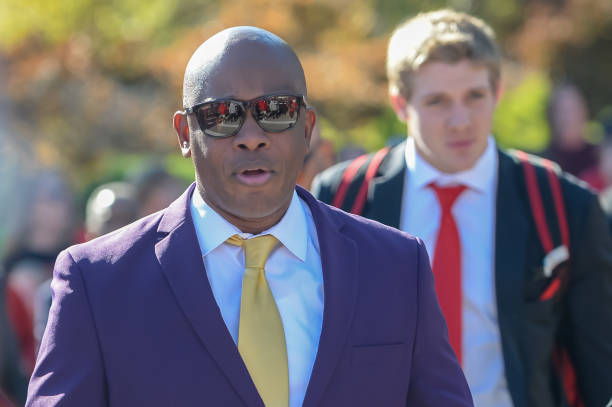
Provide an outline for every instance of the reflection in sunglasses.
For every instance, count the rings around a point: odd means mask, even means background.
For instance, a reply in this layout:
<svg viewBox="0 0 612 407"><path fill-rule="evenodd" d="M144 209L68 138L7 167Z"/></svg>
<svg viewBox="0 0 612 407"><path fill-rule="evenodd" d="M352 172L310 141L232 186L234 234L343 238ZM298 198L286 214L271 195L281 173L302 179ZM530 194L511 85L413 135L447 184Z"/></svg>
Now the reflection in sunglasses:
<svg viewBox="0 0 612 407"><path fill-rule="evenodd" d="M229 100L214 100L186 109L187 113L195 113L199 124L204 133L213 137L229 137L235 135L240 129L246 117L246 111L250 110L257 123L265 132L281 132L289 129L295 125L299 117L299 107L306 104L305 99L302 95L270 95L257 98L250 101Z"/></svg>

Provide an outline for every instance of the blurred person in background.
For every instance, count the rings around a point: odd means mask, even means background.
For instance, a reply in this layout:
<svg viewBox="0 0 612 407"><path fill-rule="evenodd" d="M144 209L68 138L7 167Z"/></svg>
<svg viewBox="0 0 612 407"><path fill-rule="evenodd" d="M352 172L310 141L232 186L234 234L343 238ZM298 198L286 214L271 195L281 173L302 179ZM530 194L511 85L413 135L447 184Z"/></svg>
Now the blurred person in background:
<svg viewBox="0 0 612 407"><path fill-rule="evenodd" d="M104 184L96 188L90 195L87 201L85 218L86 236L88 240L98 237L120 228L139 218L139 207L136 192L136 188L129 182L118 181Z"/></svg>
<svg viewBox="0 0 612 407"><path fill-rule="evenodd" d="M598 119L604 133L603 141L601 143L598 148L598 165L591 170L582 173L580 178L589 183L592 187L601 192L612 186L612 108L598 117Z"/></svg>
<svg viewBox="0 0 612 407"><path fill-rule="evenodd" d="M104 184L96 188L90 195L86 203L85 226L85 240L90 240L118 229L136 220L138 215L138 205L136 199L136 191L133 185L127 182L116 181ZM37 350L40 344L48 319L48 314L52 299L50 286L51 280L50 278L40 284L35 294L34 301L34 336Z"/></svg>
<svg viewBox="0 0 612 407"><path fill-rule="evenodd" d="M350 144L343 147L338 153L338 161L344 161L351 160L360 156L366 153L366 150L362 147Z"/></svg>
<svg viewBox="0 0 612 407"><path fill-rule="evenodd" d="M173 175L168 172L162 164L153 164L148 166L143 170L136 173L128 178L128 181L134 185L138 209L137 218L146 216L165 208L178 197L183 193L187 185L184 181Z"/></svg>
<svg viewBox="0 0 612 407"><path fill-rule="evenodd" d="M298 176L297 183L298 184L306 189L310 189L312 181L317 174L334 164L336 161L336 156L333 144L330 140L325 139L321 137L319 126L316 123L312 133L310 148L304 160L304 164L300 173Z"/></svg>
<svg viewBox="0 0 612 407"><path fill-rule="evenodd" d="M432 255L437 294L449 328L450 341L464 369L477 407L550 407L579 405L571 369L564 370L557 367L566 354L555 349L567 350L576 370L579 394L587 407L605 406L612 400L612 242L597 196L552 164L545 168L536 158L522 153L499 150L491 133L493 115L500 95L501 56L491 28L480 19L448 9L418 15L398 27L390 40L387 64L390 98L398 118L407 123L408 138L400 145L353 161L337 164L315 178L313 192L318 198L421 237ZM526 186L525 168L531 168L545 201L546 216L557 219L547 184L557 181L559 204L564 206L569 242L555 234L544 244L536 227ZM572 129L572 137L581 130L585 113L581 110L578 118L564 126ZM562 229L561 221L550 230Z"/></svg>
<svg viewBox="0 0 612 407"><path fill-rule="evenodd" d="M5 277L0 266L0 407L7 407L24 404L27 390L27 378L20 359L17 341L13 330L13 326L8 317L6 304L7 300L5 296L6 291L5 282Z"/></svg>
<svg viewBox="0 0 612 407"><path fill-rule="evenodd" d="M58 171L41 169L30 181L26 189L27 197L26 203L21 209L24 221L9 242L4 262L7 278L7 298L9 306L9 315L15 326L23 361L31 372L35 360L34 313L36 292L41 284L51 277L54 262L59 252L75 242L75 233L78 217L75 217L73 192L65 178Z"/></svg>
<svg viewBox="0 0 612 407"><path fill-rule="evenodd" d="M612 117L608 117L603 120L603 125L605 132L605 136L600 148L599 174L601 181L601 183L604 187L600 195L600 200L608 219L608 223L611 233L612 231Z"/></svg>
<svg viewBox="0 0 612 407"><path fill-rule="evenodd" d="M7 247L28 215L21 210L24 206L28 189L27 177L31 155L28 143L18 139L17 134L7 127L6 112L10 110L10 106L5 97L5 85L7 81L5 77L3 55L0 54L0 407L11 407L21 405L25 402L25 398L27 386L27 376L31 367L22 359L14 327L28 320L25 306L20 302L14 301L17 297L14 291L8 291L6 287L6 271L4 266ZM17 310L10 319L9 310Z"/></svg>
<svg viewBox="0 0 612 407"><path fill-rule="evenodd" d="M599 162L599 173L602 179L602 183L604 187L612 186L612 134L608 134L604 139L600 147Z"/></svg>
<svg viewBox="0 0 612 407"><path fill-rule="evenodd" d="M612 134L607 134L601 143L598 148L598 154L597 166L590 170L586 171L581 174L580 178L588 183L592 187L601 193L612 185Z"/></svg>
<svg viewBox="0 0 612 407"><path fill-rule="evenodd" d="M588 142L586 138L587 126L589 115L587 104L580 89L571 83L561 83L553 89L547 107L547 114L550 131L550 144L548 149L544 152L543 156L559 164L563 170L580 178L590 178L597 171L598 159L598 147Z"/></svg>

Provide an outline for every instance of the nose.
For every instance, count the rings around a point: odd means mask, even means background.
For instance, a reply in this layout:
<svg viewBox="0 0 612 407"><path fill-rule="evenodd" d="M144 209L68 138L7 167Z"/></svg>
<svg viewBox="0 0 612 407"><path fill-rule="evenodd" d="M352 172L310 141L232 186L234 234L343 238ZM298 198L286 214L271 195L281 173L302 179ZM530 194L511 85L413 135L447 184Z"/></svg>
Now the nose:
<svg viewBox="0 0 612 407"><path fill-rule="evenodd" d="M469 109L465 106L461 104L456 104L451 108L450 116L448 122L450 129L455 130L462 130L468 127L470 123L470 113Z"/></svg>
<svg viewBox="0 0 612 407"><path fill-rule="evenodd" d="M257 124L250 111L248 111L244 122L240 130L233 138L234 147L243 150L248 150L253 151L264 148L269 147L270 140L268 136Z"/></svg>

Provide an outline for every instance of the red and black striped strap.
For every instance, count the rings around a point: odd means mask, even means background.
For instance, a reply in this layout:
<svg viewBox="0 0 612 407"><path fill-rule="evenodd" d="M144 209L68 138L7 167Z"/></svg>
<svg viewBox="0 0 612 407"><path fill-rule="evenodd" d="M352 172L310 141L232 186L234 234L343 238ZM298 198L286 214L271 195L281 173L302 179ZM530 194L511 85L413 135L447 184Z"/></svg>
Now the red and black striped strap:
<svg viewBox="0 0 612 407"><path fill-rule="evenodd" d="M340 183L333 200L332 205L341 209L345 201L349 188L363 168L364 164L368 163L365 175L357 193L350 212L354 214L361 215L366 203L369 184L375 176L384 158L389 151L389 147L385 147L374 154L368 162L368 155L362 155L351 162L345 170Z"/></svg>
<svg viewBox="0 0 612 407"><path fill-rule="evenodd" d="M514 153L521 161L525 177L530 204L542 246L547 253L554 249L545 214L539 187L537 181L535 169L528 155L520 150ZM570 405L574 407L583 407L584 405L579 395L575 370L566 349L562 347L557 347L553 355L553 361L560 373L566 395ZM569 231L564 203L559 179L554 169L554 165L550 160L541 159L541 163L545 168L554 203L562 243L569 250ZM552 298L561 287L561 278L557 275L540 297L540 300L547 300Z"/></svg>
<svg viewBox="0 0 612 407"><path fill-rule="evenodd" d="M529 199L541 243L547 253L554 249L553 244L548 226L534 167L527 154L521 151L516 151L515 154L521 161L525 177ZM554 165L550 160L540 159L547 173L549 183L551 190L561 237L561 242L569 249L569 231L564 203L559 179L554 170Z"/></svg>
<svg viewBox="0 0 612 407"><path fill-rule="evenodd" d="M358 157L351 162L345 170L342 176L342 178L331 205L340 209L346 198L349 187L362 166L367 160L368 156L363 154L362 156Z"/></svg>

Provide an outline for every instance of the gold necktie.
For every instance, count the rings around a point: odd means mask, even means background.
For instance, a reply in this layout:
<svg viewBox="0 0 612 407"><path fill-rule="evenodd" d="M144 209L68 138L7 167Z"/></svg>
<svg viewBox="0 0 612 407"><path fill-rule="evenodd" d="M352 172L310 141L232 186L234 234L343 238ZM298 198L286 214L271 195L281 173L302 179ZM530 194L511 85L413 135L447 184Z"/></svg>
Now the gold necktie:
<svg viewBox="0 0 612 407"><path fill-rule="evenodd" d="M273 235L265 235L246 240L234 235L226 241L231 244L243 247L245 254L245 273L243 279L239 326L238 349L253 381L266 407L288 407L289 400L288 365L285 338L281 317L265 276L264 267L269 254L278 242Z"/></svg>

